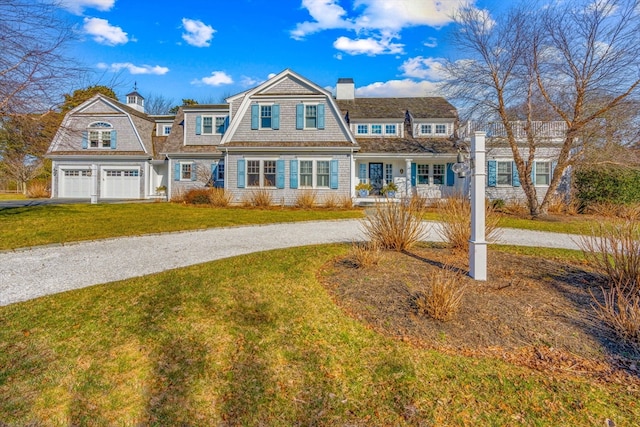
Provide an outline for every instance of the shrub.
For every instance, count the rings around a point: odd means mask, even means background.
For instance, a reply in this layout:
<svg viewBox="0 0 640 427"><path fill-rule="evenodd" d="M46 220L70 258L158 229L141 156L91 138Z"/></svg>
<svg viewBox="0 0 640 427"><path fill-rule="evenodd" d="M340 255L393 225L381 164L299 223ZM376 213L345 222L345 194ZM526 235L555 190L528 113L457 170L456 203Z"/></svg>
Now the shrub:
<svg viewBox="0 0 640 427"><path fill-rule="evenodd" d="M504 208L505 208L505 201L502 199L496 199L492 201L491 200L491 205L494 210L500 210Z"/></svg>
<svg viewBox="0 0 640 427"><path fill-rule="evenodd" d="M447 321L452 319L458 311L462 301L466 287L462 283L462 275L451 268L446 268L432 271L423 285L425 289L415 297L414 302L418 314L422 315L426 315L440 321Z"/></svg>
<svg viewBox="0 0 640 427"><path fill-rule="evenodd" d="M295 202L296 207L304 209L309 209L313 208L316 204L317 194L314 190L303 190L297 192Z"/></svg>
<svg viewBox="0 0 640 427"><path fill-rule="evenodd" d="M591 204L583 210L583 212L611 218L620 218L632 220L640 220L640 204L621 205L610 203L599 202Z"/></svg>
<svg viewBox="0 0 640 427"><path fill-rule="evenodd" d="M199 205L210 204L210 200L209 195L210 192L208 188L197 188L186 191L183 197L183 202L187 204Z"/></svg>
<svg viewBox="0 0 640 427"><path fill-rule="evenodd" d="M588 169L584 168L575 171L574 177L575 193L580 205L580 209L583 210L596 203L610 203L618 205L640 203L640 171L624 168L606 168Z"/></svg>
<svg viewBox="0 0 640 427"><path fill-rule="evenodd" d="M581 236L578 243L581 248L588 263L597 271L604 276L612 286L618 286L622 288L633 287L636 291L640 291L640 223L632 220L617 220L606 223L601 223L597 228L593 229L590 236Z"/></svg>
<svg viewBox="0 0 640 427"><path fill-rule="evenodd" d="M603 320L623 341L640 350L640 293L633 287L624 287L618 284L612 286L609 290L602 289L603 299L602 303L597 300L593 294L594 308L599 318Z"/></svg>
<svg viewBox="0 0 640 427"><path fill-rule="evenodd" d="M382 252L380 248L377 244L370 242L361 242L359 243L353 243L351 249L351 255L350 257L357 268L364 268L378 265L382 257Z"/></svg>
<svg viewBox="0 0 640 427"><path fill-rule="evenodd" d="M344 209L351 209L354 207L353 202L353 200L350 195L346 194L342 194L344 195L338 196L337 201L340 207Z"/></svg>
<svg viewBox="0 0 640 427"><path fill-rule="evenodd" d="M227 207L231 203L232 195L222 188L211 188L209 195L210 202L213 206L218 207Z"/></svg>
<svg viewBox="0 0 640 427"><path fill-rule="evenodd" d="M461 195L458 195L442 200L438 207L442 217L440 225L437 231L440 236L448 245L452 249L457 252L468 252L469 248L469 240L471 237L471 205L469 200ZM485 237L487 241L494 241L498 238L499 231L498 227L499 217L489 202L486 207L485 218Z"/></svg>
<svg viewBox="0 0 640 427"><path fill-rule="evenodd" d="M425 237L427 231L427 224L423 220L425 210L424 206L404 200L399 203L377 203L373 214L369 215L363 222L364 231L371 241L382 248L400 251L408 249L420 240Z"/></svg>
<svg viewBox="0 0 640 427"><path fill-rule="evenodd" d="M27 197L32 198L46 198L50 197L50 192L48 186L45 182L39 181L32 181L28 186L27 193Z"/></svg>
<svg viewBox="0 0 640 427"><path fill-rule="evenodd" d="M249 199L252 206L257 207L269 207L273 204L273 200L272 195L270 191L265 189L259 189L251 192Z"/></svg>
<svg viewBox="0 0 640 427"><path fill-rule="evenodd" d="M331 209L335 209L339 207L340 207L340 200L337 194L336 194L332 192L325 194L325 195L322 200L322 205L326 208Z"/></svg>

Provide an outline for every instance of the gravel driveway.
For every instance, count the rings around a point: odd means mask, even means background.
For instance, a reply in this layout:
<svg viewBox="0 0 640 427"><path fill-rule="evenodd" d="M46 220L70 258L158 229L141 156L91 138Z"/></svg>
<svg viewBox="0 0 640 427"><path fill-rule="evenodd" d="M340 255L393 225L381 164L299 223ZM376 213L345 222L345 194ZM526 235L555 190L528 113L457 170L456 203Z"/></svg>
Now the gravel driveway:
<svg viewBox="0 0 640 427"><path fill-rule="evenodd" d="M0 252L0 306L65 291L145 275L205 262L259 251L316 244L350 242L364 240L360 220L336 221L306 222L223 228L122 238L47 246ZM510 229L504 229L499 242L520 245L578 249L574 236L562 234ZM425 240L441 241L436 229L438 224L433 224Z"/></svg>

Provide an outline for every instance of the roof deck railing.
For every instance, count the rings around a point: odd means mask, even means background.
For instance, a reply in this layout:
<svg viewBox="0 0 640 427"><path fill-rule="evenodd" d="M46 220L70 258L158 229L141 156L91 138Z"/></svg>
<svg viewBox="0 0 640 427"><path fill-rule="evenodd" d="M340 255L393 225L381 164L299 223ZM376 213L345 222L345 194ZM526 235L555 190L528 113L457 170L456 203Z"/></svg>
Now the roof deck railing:
<svg viewBox="0 0 640 427"><path fill-rule="evenodd" d="M480 131L485 131L487 138L507 138L507 132L503 123L499 122L486 122L468 121L461 126L458 130L458 137L465 139L470 138L473 132ZM529 132L537 138L562 139L566 134L567 127L565 122L561 121L532 121ZM526 139L527 135L526 125L528 123L524 121L514 121L509 123L516 139Z"/></svg>

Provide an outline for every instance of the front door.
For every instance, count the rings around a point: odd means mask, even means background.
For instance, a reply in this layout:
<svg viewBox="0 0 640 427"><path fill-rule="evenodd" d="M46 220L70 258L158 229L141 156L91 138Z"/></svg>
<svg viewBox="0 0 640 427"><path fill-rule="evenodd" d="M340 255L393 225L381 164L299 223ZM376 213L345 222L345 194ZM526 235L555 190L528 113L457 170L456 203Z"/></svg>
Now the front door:
<svg viewBox="0 0 640 427"><path fill-rule="evenodd" d="M383 163L369 163L369 175L370 183L372 187L371 194L380 194L383 184Z"/></svg>

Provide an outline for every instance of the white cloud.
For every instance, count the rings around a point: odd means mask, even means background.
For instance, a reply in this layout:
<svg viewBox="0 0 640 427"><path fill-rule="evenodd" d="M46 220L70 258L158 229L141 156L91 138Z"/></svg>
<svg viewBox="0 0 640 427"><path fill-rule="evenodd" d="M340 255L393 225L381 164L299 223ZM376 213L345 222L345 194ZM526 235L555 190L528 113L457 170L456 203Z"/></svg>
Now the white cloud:
<svg viewBox="0 0 640 427"><path fill-rule="evenodd" d="M251 87L256 86L264 82L266 80L247 76L242 76L240 80L240 85L243 87Z"/></svg>
<svg viewBox="0 0 640 427"><path fill-rule="evenodd" d="M352 27L353 23L343 18L347 12L341 6L337 4L337 0L302 0L302 7L307 9L314 21L307 21L297 24L295 29L290 32L292 38L299 40L310 34L327 29L346 28Z"/></svg>
<svg viewBox="0 0 640 427"><path fill-rule="evenodd" d="M353 9L363 8L363 12L355 21L357 28L370 29L384 29L399 30L407 27L423 25L434 27L441 27L452 22L452 16L456 9L462 5L468 4L470 0L355 0Z"/></svg>
<svg viewBox="0 0 640 427"><path fill-rule="evenodd" d="M427 96L442 96L441 91L440 84L427 81L422 81L418 82L408 79L401 80L392 80L385 82L378 82L362 87L356 89L356 95L359 97L404 97Z"/></svg>
<svg viewBox="0 0 640 427"><path fill-rule="evenodd" d="M196 79L191 82L191 84L203 84L213 86L219 86L227 84L233 84L233 79L229 75L222 71L215 71L211 73L211 76L205 77L201 79Z"/></svg>
<svg viewBox="0 0 640 427"><path fill-rule="evenodd" d="M370 56L382 54L398 54L403 53L403 44L392 43L390 39L377 40L373 38L353 39L349 39L348 37L342 36L335 41L333 45L336 49L351 55L365 54Z"/></svg>
<svg viewBox="0 0 640 427"><path fill-rule="evenodd" d="M431 48L434 48L438 46L438 42L436 38L432 37L430 37L424 42L424 46Z"/></svg>
<svg viewBox="0 0 640 427"><path fill-rule="evenodd" d="M132 74L136 75L138 74L142 74L163 75L169 72L169 68L156 65L157 66L152 66L144 64L139 66L128 62L126 63L113 63L109 65L104 63L98 63L97 66L98 68L108 70L114 72L118 72L124 69L128 70Z"/></svg>
<svg viewBox="0 0 640 427"><path fill-rule="evenodd" d="M94 18L84 17L84 32L92 37L98 43L113 46L120 44L125 44L129 41L127 33L123 31L120 27L112 26L107 20L99 18Z"/></svg>
<svg viewBox="0 0 640 427"><path fill-rule="evenodd" d="M115 4L115 0L63 0L60 2L60 6L65 9L74 14L81 15L85 9L96 9L100 11L107 11L111 9Z"/></svg>
<svg viewBox="0 0 640 427"><path fill-rule="evenodd" d="M183 18L182 21L183 26L186 32L182 34L182 38L189 44L196 47L209 47L215 31L212 27L203 23L202 21Z"/></svg>
<svg viewBox="0 0 640 427"><path fill-rule="evenodd" d="M404 76L419 79L426 79L432 81L436 81L444 79L446 76L442 66L441 60L437 58L427 58L420 56L408 59L400 66Z"/></svg>

